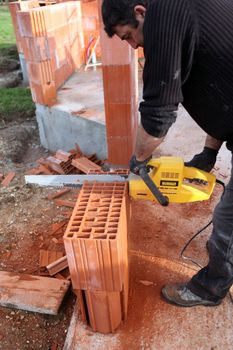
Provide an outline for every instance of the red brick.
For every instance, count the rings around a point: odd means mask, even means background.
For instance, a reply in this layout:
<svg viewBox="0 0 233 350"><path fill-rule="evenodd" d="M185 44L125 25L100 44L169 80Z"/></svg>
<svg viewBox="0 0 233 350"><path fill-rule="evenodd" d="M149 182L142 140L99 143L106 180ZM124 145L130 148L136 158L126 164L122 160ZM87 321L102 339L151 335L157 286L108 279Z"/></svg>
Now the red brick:
<svg viewBox="0 0 233 350"><path fill-rule="evenodd" d="M133 154L134 149L135 145L135 141L136 139L132 137L122 136L123 137L118 136L114 137L109 136L108 138L107 136L108 150L108 159L110 163L121 165L128 165L130 159ZM124 150L124 152L121 151Z"/></svg>
<svg viewBox="0 0 233 350"><path fill-rule="evenodd" d="M83 186L64 236L64 242L73 285L74 289L84 289L114 291L121 291L125 274L128 274L126 270L128 258L127 255L127 224L128 190L127 183L98 183L94 184L88 183Z"/></svg>
<svg viewBox="0 0 233 350"><path fill-rule="evenodd" d="M66 200L59 199L55 199L54 202L57 206L65 206L73 208L75 206L75 202L70 201Z"/></svg>
<svg viewBox="0 0 233 350"><path fill-rule="evenodd" d="M77 168L77 169L82 171L84 173L89 174L87 173L91 170L101 170L101 167L91 161L85 157L80 157L80 158L72 160L72 165Z"/></svg>
<svg viewBox="0 0 233 350"><path fill-rule="evenodd" d="M56 192L49 195L48 196L47 198L50 200L60 197L65 194L71 191L71 189L67 188L61 190Z"/></svg>
<svg viewBox="0 0 233 350"><path fill-rule="evenodd" d="M4 179L1 183L2 186L7 187L13 179L15 176L16 175L15 172L11 172L7 174Z"/></svg>
<svg viewBox="0 0 233 350"><path fill-rule="evenodd" d="M55 82L57 90L61 85L63 85L66 80L72 75L74 71L74 66L69 63L67 63L63 65L55 70L54 74L55 76Z"/></svg>
<svg viewBox="0 0 233 350"><path fill-rule="evenodd" d="M122 321L123 317L122 313L121 298L121 292L94 291L86 290L85 293L86 301L88 310L88 314L91 326L93 330L105 334L107 334L115 331Z"/></svg>
<svg viewBox="0 0 233 350"><path fill-rule="evenodd" d="M52 106L56 101L56 96L57 96L55 84L56 83L52 82L49 84L44 84L36 83L32 81L30 81L30 85L32 96L32 98L35 103L39 103L45 105Z"/></svg>
<svg viewBox="0 0 233 350"><path fill-rule="evenodd" d="M131 65L120 65L118 66L103 66L103 75L104 89L105 99L113 104L116 103L131 103L131 98L134 91L134 82L131 82Z"/></svg>
<svg viewBox="0 0 233 350"><path fill-rule="evenodd" d="M40 259L39 266L41 267L45 267L50 264L54 262L63 257L63 253L61 252L54 251L48 250L40 250Z"/></svg>
<svg viewBox="0 0 233 350"><path fill-rule="evenodd" d="M28 62L27 65L27 69L29 77L29 80L32 82L44 84L48 84L54 81L54 75L52 70L51 61L49 60L45 61L43 61L39 63L37 62Z"/></svg>

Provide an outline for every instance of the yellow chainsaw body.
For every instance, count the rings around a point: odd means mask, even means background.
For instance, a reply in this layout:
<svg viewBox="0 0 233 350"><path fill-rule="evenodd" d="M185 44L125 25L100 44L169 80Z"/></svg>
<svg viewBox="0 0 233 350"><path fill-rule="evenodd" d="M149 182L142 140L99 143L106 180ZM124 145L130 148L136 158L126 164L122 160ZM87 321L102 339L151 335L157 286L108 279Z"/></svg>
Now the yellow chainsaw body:
<svg viewBox="0 0 233 350"><path fill-rule="evenodd" d="M161 157L157 159L152 159L146 164L152 168L149 175L162 194L168 198L170 203L183 203L207 200L211 196L216 182L216 177L212 174L193 167L188 167L184 166L183 158L177 157ZM130 196L134 199L139 199L157 201L142 179L133 179L129 181L129 190Z"/></svg>

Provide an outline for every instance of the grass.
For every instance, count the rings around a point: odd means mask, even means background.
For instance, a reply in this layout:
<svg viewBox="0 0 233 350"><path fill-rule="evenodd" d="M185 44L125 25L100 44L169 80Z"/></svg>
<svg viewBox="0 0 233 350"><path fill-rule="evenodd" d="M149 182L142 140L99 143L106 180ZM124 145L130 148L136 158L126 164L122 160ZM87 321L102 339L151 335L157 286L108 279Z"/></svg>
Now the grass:
<svg viewBox="0 0 233 350"><path fill-rule="evenodd" d="M30 89L26 88L19 87L15 88L0 88L0 122L12 121L21 118L27 118L31 117L35 115L35 105L32 100ZM8 6L0 5L0 56L10 58L19 59L16 44L16 40L13 26Z"/></svg>
<svg viewBox="0 0 233 350"><path fill-rule="evenodd" d="M1 32L0 41L0 48L5 47L11 46L16 44L16 40L14 32L14 30L12 22L11 17L8 6L2 5L0 7L0 34Z"/></svg>
<svg viewBox="0 0 233 350"><path fill-rule="evenodd" d="M1 32L0 39L0 55L6 57L11 58L18 59L18 54L16 44L16 40L13 26L10 13L8 7L9 6L1 5L0 8L0 34Z"/></svg>
<svg viewBox="0 0 233 350"><path fill-rule="evenodd" d="M35 114L35 105L32 100L31 95L30 89L26 88L0 88L0 95L1 96L0 103L0 121L11 121L16 119L23 118L23 119L33 117Z"/></svg>

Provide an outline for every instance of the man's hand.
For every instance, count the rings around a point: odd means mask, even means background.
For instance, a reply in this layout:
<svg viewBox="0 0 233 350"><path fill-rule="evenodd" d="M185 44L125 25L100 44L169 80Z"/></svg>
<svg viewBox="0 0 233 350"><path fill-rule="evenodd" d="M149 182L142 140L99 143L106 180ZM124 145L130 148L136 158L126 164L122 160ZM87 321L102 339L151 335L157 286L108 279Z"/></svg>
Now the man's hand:
<svg viewBox="0 0 233 350"><path fill-rule="evenodd" d="M189 162L184 162L185 166L195 167L205 171L210 172L214 166L215 164L218 152L218 150L216 149L211 148L207 147L204 147L203 151L199 154L195 155Z"/></svg>
<svg viewBox="0 0 233 350"><path fill-rule="evenodd" d="M133 173L137 175L139 175L139 170L144 167L145 167L148 162L152 157L151 156L146 159L143 161L139 161L137 160L135 155L134 154L130 160L129 167L130 165L130 171Z"/></svg>

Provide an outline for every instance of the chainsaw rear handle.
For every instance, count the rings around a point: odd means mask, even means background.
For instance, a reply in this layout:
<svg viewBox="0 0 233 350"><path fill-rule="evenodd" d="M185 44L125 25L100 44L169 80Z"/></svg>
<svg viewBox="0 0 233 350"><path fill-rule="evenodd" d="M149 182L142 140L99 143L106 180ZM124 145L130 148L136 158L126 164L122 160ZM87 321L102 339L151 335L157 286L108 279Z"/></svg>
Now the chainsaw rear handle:
<svg viewBox="0 0 233 350"><path fill-rule="evenodd" d="M139 174L142 179L146 185L152 193L159 203L163 206L167 206L169 203L169 202L168 198L163 195L155 184L152 180L148 174L146 167L143 167L139 169Z"/></svg>

